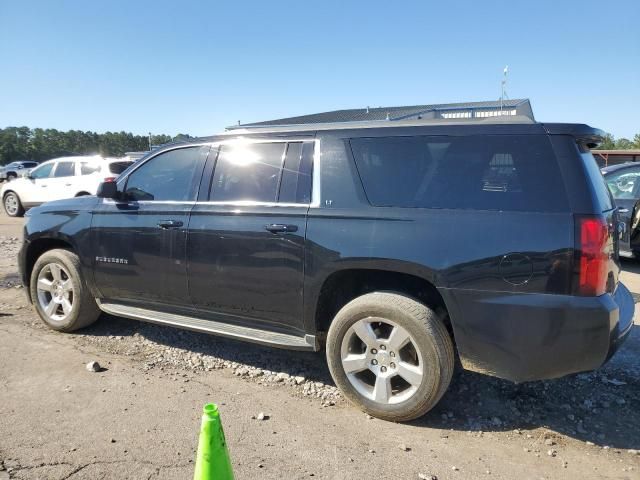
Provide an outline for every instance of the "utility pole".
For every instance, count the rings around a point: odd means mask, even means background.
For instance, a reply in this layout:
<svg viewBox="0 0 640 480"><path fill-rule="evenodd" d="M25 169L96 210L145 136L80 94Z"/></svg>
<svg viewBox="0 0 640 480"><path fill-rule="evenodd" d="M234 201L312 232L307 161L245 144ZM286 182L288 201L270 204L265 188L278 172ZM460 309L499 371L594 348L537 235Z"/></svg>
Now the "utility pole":
<svg viewBox="0 0 640 480"><path fill-rule="evenodd" d="M501 84L500 110L500 114L502 117L503 111L503 106L504 100L508 98L506 91L506 87L508 70L508 65L504 67L503 72L503 78Z"/></svg>
<svg viewBox="0 0 640 480"><path fill-rule="evenodd" d="M152 135L150 131L148 134L149 151L153 150L152 149Z"/></svg>

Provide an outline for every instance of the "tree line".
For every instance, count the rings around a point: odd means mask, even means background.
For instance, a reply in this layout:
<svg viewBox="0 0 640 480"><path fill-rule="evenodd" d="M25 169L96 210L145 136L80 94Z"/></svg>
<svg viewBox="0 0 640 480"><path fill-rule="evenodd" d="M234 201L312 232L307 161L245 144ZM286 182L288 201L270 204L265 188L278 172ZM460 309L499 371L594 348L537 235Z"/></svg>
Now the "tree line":
<svg viewBox="0 0 640 480"><path fill-rule="evenodd" d="M600 150L615 150L640 149L640 132L633 137L633 141L623 137L615 139L613 135L607 133L604 137L603 142L595 149Z"/></svg>
<svg viewBox="0 0 640 480"><path fill-rule="evenodd" d="M110 132L100 133L79 130L61 131L54 129L49 129L22 127L8 127L0 130L0 165L4 165L17 160L35 160L40 162L62 156L99 154L103 156L119 157L130 151L144 151L149 149L149 137L144 135L135 135L129 132ZM640 133L634 136L632 141L626 138L614 138L612 134L607 134L598 149L640 149ZM186 140L193 137L187 134L179 134L175 137L163 134L150 136L152 145L159 145L172 141Z"/></svg>
<svg viewBox="0 0 640 480"><path fill-rule="evenodd" d="M0 165L4 165L16 160L33 160L41 162L54 158L64 156L98 154L107 157L119 157L130 151L145 151L149 149L149 137L144 135L135 135L125 131L100 133L79 130L61 131L54 129L49 129L22 127L8 127L0 130ZM159 145L172 141L185 140L193 137L186 134L179 134L175 137L162 134L150 136L152 145Z"/></svg>

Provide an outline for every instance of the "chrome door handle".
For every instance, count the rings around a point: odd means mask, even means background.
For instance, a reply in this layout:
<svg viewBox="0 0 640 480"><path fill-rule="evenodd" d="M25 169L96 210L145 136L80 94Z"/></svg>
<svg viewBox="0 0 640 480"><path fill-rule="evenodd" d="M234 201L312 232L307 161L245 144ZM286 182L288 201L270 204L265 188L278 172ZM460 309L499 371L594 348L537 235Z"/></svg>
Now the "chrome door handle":
<svg viewBox="0 0 640 480"><path fill-rule="evenodd" d="M618 213L628 213L629 211L629 209L627 208L618 208Z"/></svg>
<svg viewBox="0 0 640 480"><path fill-rule="evenodd" d="M269 225L265 225L265 229L270 232L273 233L287 233L296 232L298 229L297 225L274 224L267 224Z"/></svg>
<svg viewBox="0 0 640 480"><path fill-rule="evenodd" d="M178 220L163 220L157 223L158 227L162 228L163 229L178 228L183 226L183 222Z"/></svg>

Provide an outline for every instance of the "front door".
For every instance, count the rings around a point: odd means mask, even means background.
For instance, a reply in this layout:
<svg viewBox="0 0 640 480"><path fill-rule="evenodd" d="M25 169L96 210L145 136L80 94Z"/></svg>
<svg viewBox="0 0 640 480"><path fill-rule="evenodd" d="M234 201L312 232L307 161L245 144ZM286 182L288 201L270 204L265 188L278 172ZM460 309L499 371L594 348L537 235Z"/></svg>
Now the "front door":
<svg viewBox="0 0 640 480"><path fill-rule="evenodd" d="M95 283L103 299L115 302L138 304L151 308L150 304L189 305L186 271L186 237L190 211L193 206L209 146L194 146L165 151L146 161L127 176L118 181L118 189L124 193L121 201L104 199L94 212L92 227L94 251L94 275Z"/></svg>
<svg viewBox="0 0 640 480"><path fill-rule="evenodd" d="M38 205L47 201L50 200L48 190L51 175L55 166L55 162L46 163L34 169L29 176L19 179L22 185L20 191L21 200L24 206L31 206Z"/></svg>
<svg viewBox="0 0 640 480"><path fill-rule="evenodd" d="M189 285L192 302L196 308L218 320L234 323L265 325L286 330L303 330L302 311L306 219L310 201L313 143L301 141L264 143L228 143L220 146L211 180L205 192L201 186L201 195L192 212L189 229L188 248Z"/></svg>

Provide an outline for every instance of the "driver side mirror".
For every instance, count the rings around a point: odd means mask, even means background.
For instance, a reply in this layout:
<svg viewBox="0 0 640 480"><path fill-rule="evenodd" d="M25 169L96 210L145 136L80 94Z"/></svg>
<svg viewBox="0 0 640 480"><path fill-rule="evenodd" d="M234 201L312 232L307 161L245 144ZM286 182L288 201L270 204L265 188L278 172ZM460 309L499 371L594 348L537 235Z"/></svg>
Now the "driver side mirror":
<svg viewBox="0 0 640 480"><path fill-rule="evenodd" d="M117 183L113 181L109 181L107 182L103 182L99 185L96 196L100 198L114 199L118 199L120 195L117 189Z"/></svg>

